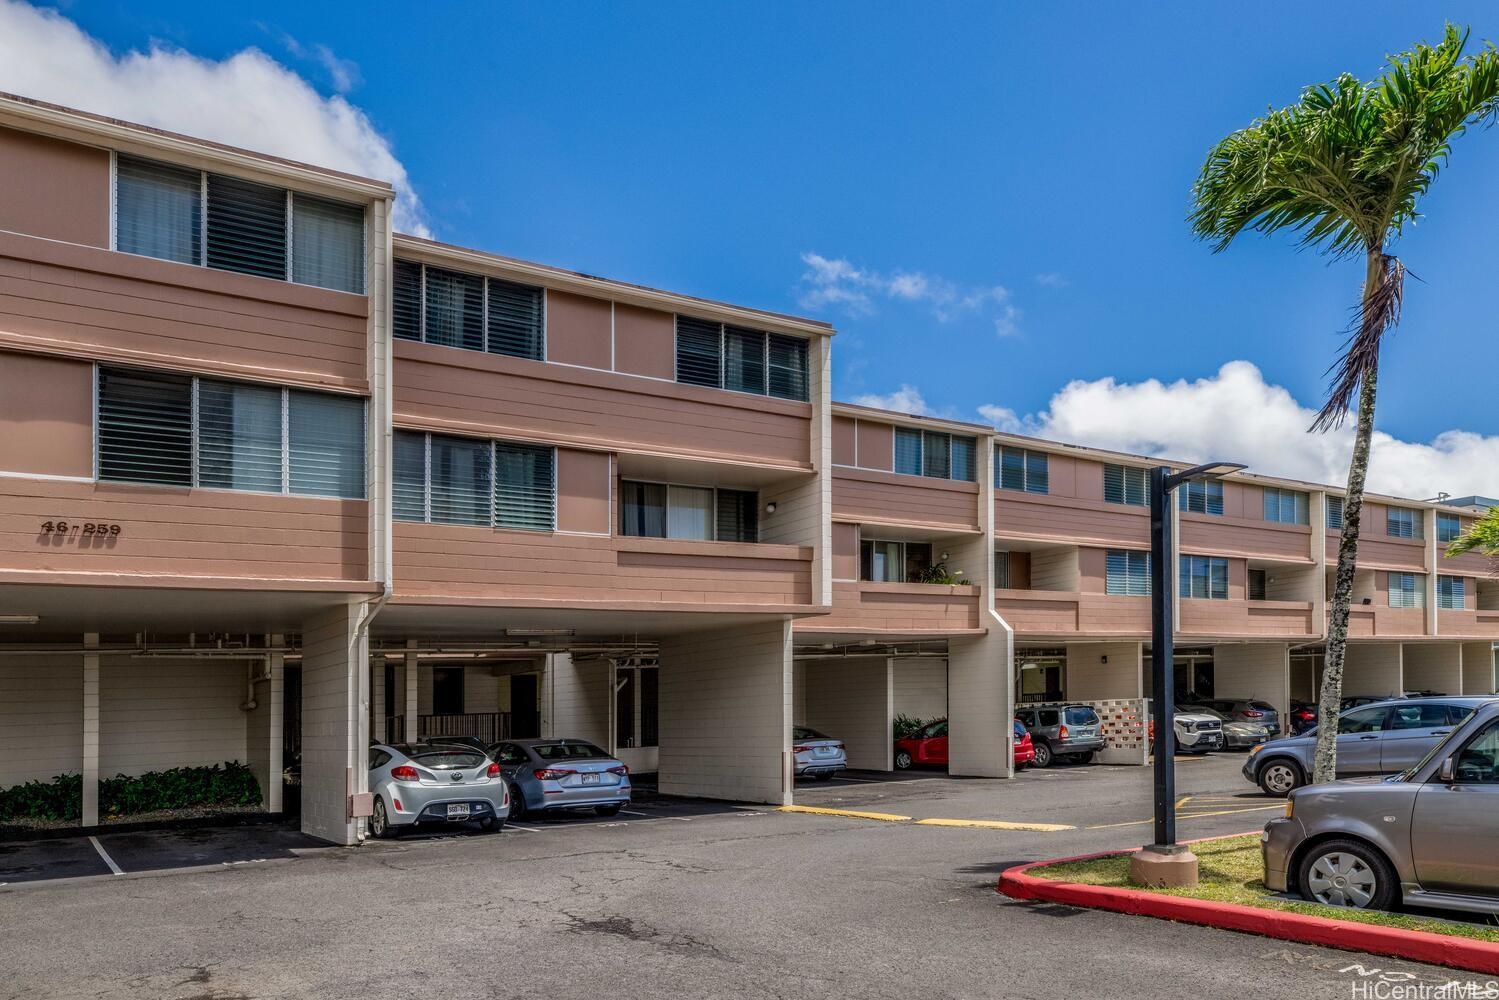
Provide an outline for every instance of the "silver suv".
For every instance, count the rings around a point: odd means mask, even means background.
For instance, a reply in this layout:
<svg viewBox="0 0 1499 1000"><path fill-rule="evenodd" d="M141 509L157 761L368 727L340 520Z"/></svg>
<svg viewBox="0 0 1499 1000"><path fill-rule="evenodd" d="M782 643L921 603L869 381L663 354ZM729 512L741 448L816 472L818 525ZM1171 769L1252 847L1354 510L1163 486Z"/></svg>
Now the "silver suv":
<svg viewBox="0 0 1499 1000"><path fill-rule="evenodd" d="M1273 891L1298 891L1308 900L1329 905L1381 910L1399 904L1499 914L1499 865L1494 856L1494 836L1499 827L1499 701L1481 703L1454 732L1406 770L1392 777L1353 779L1299 789L1290 795L1286 816L1267 823L1261 840L1266 884Z"/></svg>
<svg viewBox="0 0 1499 1000"><path fill-rule="evenodd" d="M1337 777L1395 774L1410 768L1476 710L1493 698L1459 697L1388 700L1345 710L1338 717ZM1282 796L1310 781L1316 742L1316 728L1299 735L1270 741L1251 749L1241 771L1245 778L1258 784L1267 794Z"/></svg>

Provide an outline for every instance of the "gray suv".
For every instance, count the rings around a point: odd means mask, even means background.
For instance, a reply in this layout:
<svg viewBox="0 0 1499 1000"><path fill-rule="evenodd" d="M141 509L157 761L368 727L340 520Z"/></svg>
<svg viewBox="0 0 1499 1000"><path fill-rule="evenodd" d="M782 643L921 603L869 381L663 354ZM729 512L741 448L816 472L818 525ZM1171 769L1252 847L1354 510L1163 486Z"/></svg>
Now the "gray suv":
<svg viewBox="0 0 1499 1000"><path fill-rule="evenodd" d="M1092 707L1083 703L1062 706L1024 707L1018 710L1015 717L1031 735L1035 754L1032 762L1035 767L1046 768L1059 759L1088 764L1105 744L1100 718Z"/></svg>
<svg viewBox="0 0 1499 1000"><path fill-rule="evenodd" d="M1305 899L1327 905L1383 910L1397 904L1499 914L1499 865L1494 856L1494 836L1499 827L1499 702L1487 701L1412 767L1393 777L1352 779L1295 790L1288 799L1287 816L1268 822L1261 839L1266 886L1273 891L1298 891Z"/></svg>
<svg viewBox="0 0 1499 1000"><path fill-rule="evenodd" d="M1337 758L1337 777L1396 774L1411 767L1479 707L1494 699L1471 697L1388 700L1345 710L1338 717ZM1241 773L1269 795L1282 796L1311 781L1316 740L1315 727L1300 735L1271 741L1250 749Z"/></svg>

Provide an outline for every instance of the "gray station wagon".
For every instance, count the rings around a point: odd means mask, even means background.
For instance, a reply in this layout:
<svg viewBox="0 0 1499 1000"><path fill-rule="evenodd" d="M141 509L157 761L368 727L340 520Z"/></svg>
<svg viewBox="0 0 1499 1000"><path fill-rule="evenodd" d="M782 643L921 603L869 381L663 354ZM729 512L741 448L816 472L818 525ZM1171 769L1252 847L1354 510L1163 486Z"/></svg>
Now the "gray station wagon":
<svg viewBox="0 0 1499 1000"><path fill-rule="evenodd" d="M1410 768L1481 706L1494 698L1455 697L1389 700L1342 711L1337 721L1337 777L1396 774ZM1297 736L1274 740L1251 749L1241 771L1247 780L1257 783L1267 794L1282 796L1311 781L1317 732L1315 728Z"/></svg>
<svg viewBox="0 0 1499 1000"><path fill-rule="evenodd" d="M1395 777L1350 779L1298 789L1290 795L1286 816L1267 823L1262 838L1266 886L1274 891L1299 891L1306 899L1327 905L1380 909L1399 904L1499 914L1499 866L1494 853L1495 831L1499 829L1499 701L1480 704L1450 735Z"/></svg>
<svg viewBox="0 0 1499 1000"><path fill-rule="evenodd" d="M1023 707L1016 711L1016 718L1031 735L1035 754L1032 763L1039 768L1049 767L1057 758L1078 763L1089 763L1105 745L1100 718L1091 706L1079 704L1058 707Z"/></svg>

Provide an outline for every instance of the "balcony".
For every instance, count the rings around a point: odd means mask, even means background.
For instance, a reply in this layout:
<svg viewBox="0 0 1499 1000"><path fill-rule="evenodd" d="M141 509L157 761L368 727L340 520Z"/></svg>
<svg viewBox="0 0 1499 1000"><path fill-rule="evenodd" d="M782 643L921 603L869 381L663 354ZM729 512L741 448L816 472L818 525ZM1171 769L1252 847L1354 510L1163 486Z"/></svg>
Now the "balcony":
<svg viewBox="0 0 1499 1000"><path fill-rule="evenodd" d="M1401 637L1418 637L1426 634L1426 608L1392 608L1387 606L1355 604L1350 610L1348 633L1350 638Z"/></svg>
<svg viewBox="0 0 1499 1000"><path fill-rule="evenodd" d="M1183 512L1180 516L1180 543L1182 550L1199 554L1246 558L1310 565L1314 562L1310 528L1305 525L1271 522L1253 518L1220 516Z"/></svg>
<svg viewBox="0 0 1499 1000"><path fill-rule="evenodd" d="M1438 631L1443 637L1489 639L1499 640L1499 610L1487 611L1466 609L1462 610L1444 610L1438 611Z"/></svg>
<svg viewBox="0 0 1499 1000"><path fill-rule="evenodd" d="M980 587L913 583L882 583L863 581L843 581L834 583L834 601L832 614L797 622L796 632L822 632L915 635L948 635L982 631L985 627L980 616Z"/></svg>
<svg viewBox="0 0 1499 1000"><path fill-rule="evenodd" d="M1180 603L1180 612L1177 627L1178 634L1189 637L1201 636L1234 638L1250 636L1261 637L1309 638L1315 636L1313 605L1309 602L1254 600L1217 600L1183 599Z"/></svg>
<svg viewBox="0 0 1499 1000"><path fill-rule="evenodd" d="M955 532L980 532L977 483L845 467L835 467L832 499L835 518L867 525L889 525L903 528Z"/></svg>
<svg viewBox="0 0 1499 1000"><path fill-rule="evenodd" d="M1018 636L1029 637L1079 636L1147 636L1151 629L1149 597L1114 596L1097 593L1039 590L995 590L996 612L1012 627Z"/></svg>

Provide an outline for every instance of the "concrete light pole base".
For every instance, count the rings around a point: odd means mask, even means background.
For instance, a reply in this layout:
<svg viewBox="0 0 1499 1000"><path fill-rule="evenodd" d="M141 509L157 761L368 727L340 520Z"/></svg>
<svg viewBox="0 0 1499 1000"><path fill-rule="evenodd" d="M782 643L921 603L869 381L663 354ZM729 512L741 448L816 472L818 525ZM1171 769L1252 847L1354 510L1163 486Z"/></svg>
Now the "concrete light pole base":
<svg viewBox="0 0 1499 1000"><path fill-rule="evenodd" d="M1198 858L1184 845L1148 845L1131 855L1129 866L1129 876L1132 883L1151 888L1178 888L1197 886L1199 879L1199 869Z"/></svg>

